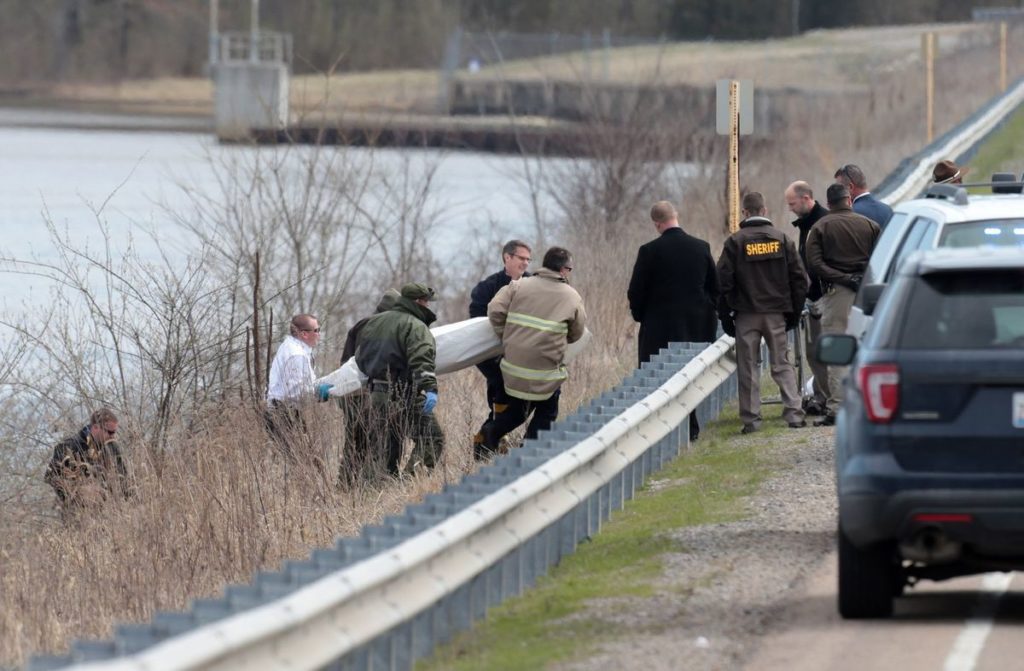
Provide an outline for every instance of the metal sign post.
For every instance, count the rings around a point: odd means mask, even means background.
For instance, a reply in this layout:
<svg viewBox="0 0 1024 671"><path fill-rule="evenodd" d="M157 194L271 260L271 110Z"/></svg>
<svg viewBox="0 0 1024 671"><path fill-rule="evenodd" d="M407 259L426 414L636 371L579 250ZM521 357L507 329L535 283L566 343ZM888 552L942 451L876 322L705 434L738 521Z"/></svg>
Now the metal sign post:
<svg viewBox="0 0 1024 671"><path fill-rule="evenodd" d="M730 233L737 232L739 225L740 217L739 170L739 83L733 79L730 83L729 92L729 112L730 122L729 141L728 174L727 178L728 182L729 225Z"/></svg>
<svg viewBox="0 0 1024 671"><path fill-rule="evenodd" d="M1007 88L1007 23L1004 21L999 23L1000 31L1000 92L1006 92Z"/></svg>
<svg viewBox="0 0 1024 671"><path fill-rule="evenodd" d="M749 80L718 80L716 90L717 95L716 114L716 133L729 136L729 153L727 171L727 195L730 233L738 230L740 219L739 173L739 135L748 135L753 133L753 86Z"/></svg>
<svg viewBox="0 0 1024 671"><path fill-rule="evenodd" d="M925 66L926 100L926 138L929 145L934 139L934 69L935 47L935 33L929 32L922 35L922 41L923 59Z"/></svg>

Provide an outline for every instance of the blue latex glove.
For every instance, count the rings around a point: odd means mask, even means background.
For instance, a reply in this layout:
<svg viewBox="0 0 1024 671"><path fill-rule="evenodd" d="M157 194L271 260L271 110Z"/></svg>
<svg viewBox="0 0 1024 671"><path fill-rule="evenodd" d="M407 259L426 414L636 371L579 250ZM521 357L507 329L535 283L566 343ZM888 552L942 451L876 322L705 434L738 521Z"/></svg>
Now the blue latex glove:
<svg viewBox="0 0 1024 671"><path fill-rule="evenodd" d="M428 391L425 395L425 400L423 406L423 414L431 414L437 403L438 399L438 394L434 391Z"/></svg>
<svg viewBox="0 0 1024 671"><path fill-rule="evenodd" d="M329 390L333 388L335 385L328 383L322 383L317 386L316 391L318 400L321 402L325 402L329 400Z"/></svg>

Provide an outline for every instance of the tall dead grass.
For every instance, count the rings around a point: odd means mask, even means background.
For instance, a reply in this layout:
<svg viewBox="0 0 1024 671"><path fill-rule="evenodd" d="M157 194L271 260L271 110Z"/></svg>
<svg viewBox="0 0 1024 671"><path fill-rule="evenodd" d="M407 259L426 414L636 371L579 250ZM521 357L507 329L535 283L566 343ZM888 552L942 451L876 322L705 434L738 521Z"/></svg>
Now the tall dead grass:
<svg viewBox="0 0 1024 671"><path fill-rule="evenodd" d="M244 330L251 319L255 241L349 250L352 263L383 274L353 275L339 267L318 278L295 269L286 254L268 260L275 276L259 301L280 316L309 307L313 294L332 306L334 324L350 323L367 312L382 286L425 277L446 287L442 321L463 319L466 293L475 280L494 271L498 255L467 241L461 268L442 268L429 256L419 256L431 220L417 213L430 184L405 186L403 193L377 197L375 211L351 207L371 188L360 171L324 154L297 172L274 162L258 172L225 174L225 202L200 198L189 218L209 257L232 261L233 283L215 269L195 268L197 283L161 293L140 292L155 308L188 306L189 295L209 299L186 311L164 340L167 355L210 344L198 321L223 309L218 324L231 324L235 334L206 356L219 375L202 368L188 373L185 396L177 386L169 412L153 415L151 389L170 389L159 373L163 356L141 364L133 347L120 397L107 383L83 386L75 399L56 399L9 362L62 363L46 370L111 379L109 339L90 342L92 357L80 353L69 329L62 350L48 339L49 355L18 345L0 368L0 424L5 444L0 459L0 665L21 665L31 653L60 652L75 638L108 636L115 622L146 620L158 609L182 609L193 599L217 594L225 583L247 581L255 571L274 567L392 513L474 469L469 442L485 412L482 378L471 369L442 378L438 413L448 441L441 465L431 474L339 487L336 480L343 434L340 412L330 403L306 408L311 433L292 461L282 458L264 433L257 405L242 391ZM549 244L564 244L576 254L573 281L586 303L594 343L572 366L563 394L563 414L616 383L636 365L635 329L627 310L625 291L637 246L655 236L646 212L651 202L665 198L679 204L684 229L709 241L716 255L725 236L724 145L686 118L652 116L639 106L625 132L594 124L594 158L555 172L527 158L523 166L534 194L552 198L560 210L550 221L538 221L535 257ZM789 231L781 192L793 179L809 179L820 194L843 162L859 163L875 182L923 143L920 78L915 67L865 74L873 83L860 94L793 97L779 117L772 141L746 141L741 159L743 186L767 195L776 224ZM111 502L67 525L60 522L41 476L50 437L75 429L88 406L119 397L135 497ZM990 70L991 43L944 57L939 69L939 133L952 126L995 93L993 81L977 73ZM105 325L106 333L124 337L118 321L134 317L123 299L127 287L117 282L107 285L117 319ZM406 245L386 247L390 256L374 257L383 229L405 236ZM336 362L343 334L339 329L326 340L318 360ZM332 256L314 248L299 250L310 267L321 271ZM160 288L166 276L131 275L134 289ZM681 166L671 158L685 147L697 164ZM58 321L75 315L57 310L45 316ZM97 272L117 267L101 258ZM280 327L270 335L275 347L281 336ZM320 179L328 167L335 179ZM400 203L398 215L387 203Z"/></svg>

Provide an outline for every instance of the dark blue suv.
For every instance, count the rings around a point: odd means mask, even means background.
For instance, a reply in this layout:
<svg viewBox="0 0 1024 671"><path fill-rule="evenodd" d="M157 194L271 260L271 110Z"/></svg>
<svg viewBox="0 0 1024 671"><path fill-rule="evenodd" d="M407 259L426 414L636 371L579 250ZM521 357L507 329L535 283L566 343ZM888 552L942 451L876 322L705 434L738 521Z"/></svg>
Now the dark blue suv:
<svg viewBox="0 0 1024 671"><path fill-rule="evenodd" d="M837 416L835 453L839 504L839 613L846 618L886 617L892 613L893 599L919 579L941 580L963 575L1024 568L1024 251L977 248L920 252L910 256L882 297L865 295L865 307L875 318L860 345L852 335L824 335L817 344L817 358L828 365L852 364L844 385L844 400Z"/></svg>

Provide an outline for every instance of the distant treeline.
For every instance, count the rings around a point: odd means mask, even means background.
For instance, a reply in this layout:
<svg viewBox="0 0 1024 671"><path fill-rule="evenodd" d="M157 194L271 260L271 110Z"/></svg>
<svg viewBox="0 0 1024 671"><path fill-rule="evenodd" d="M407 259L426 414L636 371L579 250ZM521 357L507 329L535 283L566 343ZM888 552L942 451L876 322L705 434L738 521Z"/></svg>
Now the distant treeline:
<svg viewBox="0 0 1024 671"><path fill-rule="evenodd" d="M639 36L678 39L753 39L787 35L812 28L967 20L975 7L1020 6L1016 0L863 0L845 4L821 0L259 0L261 27L293 34L296 72L323 71L335 66L343 70L406 67L433 67L440 63L448 36L458 25L470 31L506 31L573 34L610 32L617 36ZM170 75L199 76L208 58L210 0L1 0L0 11L0 80L8 86L22 82L76 79L105 80ZM252 0L219 0L221 30L248 30Z"/></svg>

